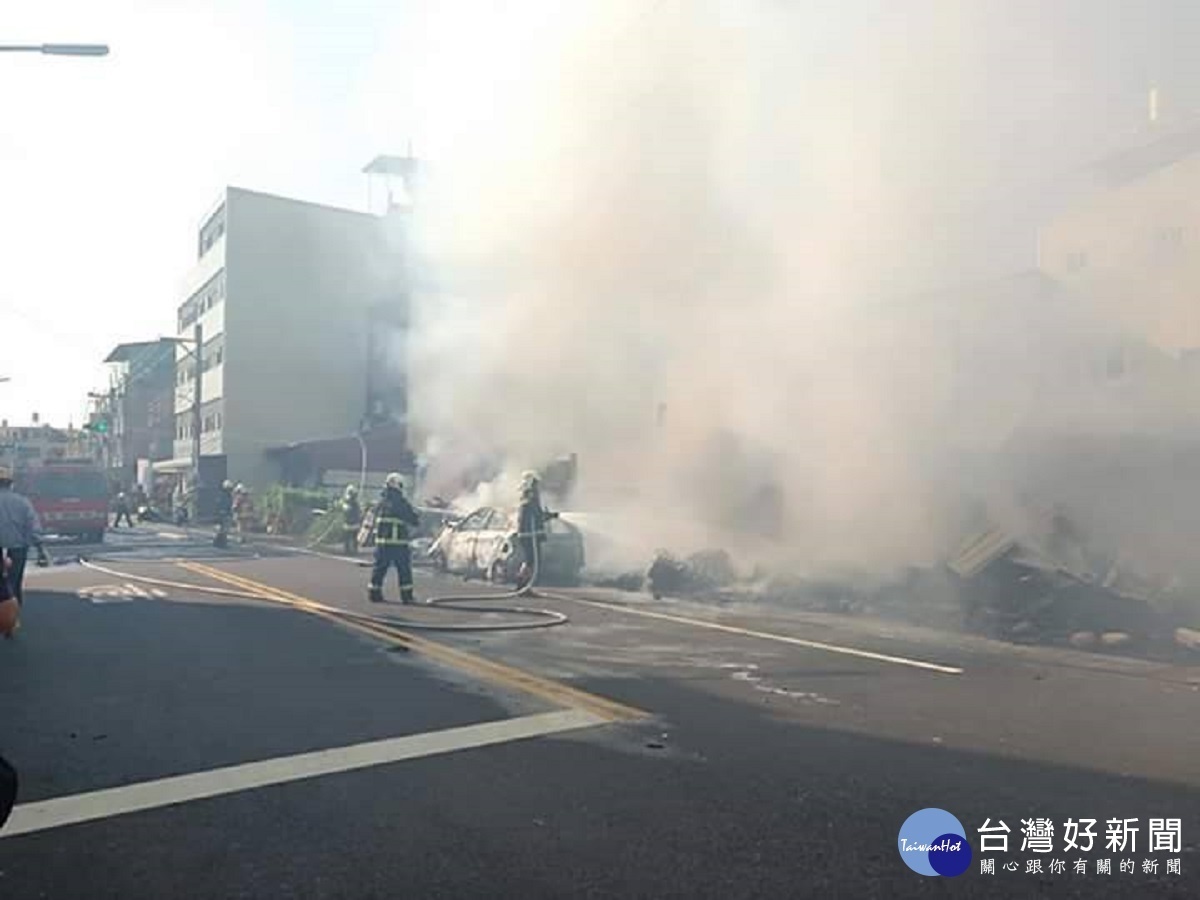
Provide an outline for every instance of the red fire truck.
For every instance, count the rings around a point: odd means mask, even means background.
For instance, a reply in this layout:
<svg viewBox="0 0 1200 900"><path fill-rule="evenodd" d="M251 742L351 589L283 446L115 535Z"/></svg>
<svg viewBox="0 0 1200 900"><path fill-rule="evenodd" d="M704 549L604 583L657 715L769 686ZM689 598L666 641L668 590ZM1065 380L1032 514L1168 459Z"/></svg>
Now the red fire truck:
<svg viewBox="0 0 1200 900"><path fill-rule="evenodd" d="M44 533L78 538L92 542L102 542L108 523L109 505L108 486L103 469L95 463L87 460L62 460L19 469L15 472L14 488L30 499L41 520Z"/></svg>

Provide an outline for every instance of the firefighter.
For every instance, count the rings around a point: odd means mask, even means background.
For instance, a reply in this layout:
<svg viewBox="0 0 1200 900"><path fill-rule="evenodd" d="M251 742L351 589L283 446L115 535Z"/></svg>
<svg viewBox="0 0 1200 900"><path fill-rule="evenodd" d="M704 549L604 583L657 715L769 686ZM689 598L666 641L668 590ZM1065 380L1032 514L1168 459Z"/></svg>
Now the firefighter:
<svg viewBox="0 0 1200 900"><path fill-rule="evenodd" d="M127 496L123 491L118 493L116 500L116 516L112 528L118 528L123 517L130 528L134 527L134 523L131 516L131 511Z"/></svg>
<svg viewBox="0 0 1200 900"><path fill-rule="evenodd" d="M250 492L242 483L238 483L233 492L232 511L239 543L245 544L247 534L251 528L254 514L253 503Z"/></svg>
<svg viewBox="0 0 1200 900"><path fill-rule="evenodd" d="M348 484L345 490L342 501L343 523L343 546L345 555L351 556L357 554L357 541L358 533L362 520L362 511L358 496L358 491L356 485Z"/></svg>
<svg viewBox="0 0 1200 900"><path fill-rule="evenodd" d="M225 480L222 484L218 495L216 512L217 516L217 528L213 543L218 547L227 547L229 529L234 506L233 490L234 486L231 481Z"/></svg>
<svg viewBox="0 0 1200 900"><path fill-rule="evenodd" d="M375 558L369 586L368 597L371 602L383 602L383 584L390 567L395 566L397 570L402 603L415 604L409 537L411 528L419 526L419 517L416 511L404 496L401 476L397 473L390 473L386 478L384 492L378 505L375 520Z"/></svg>
<svg viewBox="0 0 1200 900"><path fill-rule="evenodd" d="M546 539L545 522L558 517L558 513L548 511L542 506L540 491L540 479L536 472L526 472L523 478L520 504L518 510L518 541L522 551L522 560L517 579L518 589L532 589L538 573L543 567L537 560Z"/></svg>

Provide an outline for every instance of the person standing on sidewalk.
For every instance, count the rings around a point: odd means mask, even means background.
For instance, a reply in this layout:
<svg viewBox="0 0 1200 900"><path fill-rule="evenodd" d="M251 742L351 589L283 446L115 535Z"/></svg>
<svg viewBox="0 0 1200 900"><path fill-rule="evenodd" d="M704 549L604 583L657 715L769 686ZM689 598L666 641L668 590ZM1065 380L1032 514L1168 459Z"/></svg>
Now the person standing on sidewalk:
<svg viewBox="0 0 1200 900"><path fill-rule="evenodd" d="M50 564L41 541L41 525L35 510L29 500L13 490L13 476L11 470L0 466L0 556L8 560L8 587L18 604L23 601L23 580L29 550L32 546L37 552L39 567ZM16 630L17 622L7 635Z"/></svg>

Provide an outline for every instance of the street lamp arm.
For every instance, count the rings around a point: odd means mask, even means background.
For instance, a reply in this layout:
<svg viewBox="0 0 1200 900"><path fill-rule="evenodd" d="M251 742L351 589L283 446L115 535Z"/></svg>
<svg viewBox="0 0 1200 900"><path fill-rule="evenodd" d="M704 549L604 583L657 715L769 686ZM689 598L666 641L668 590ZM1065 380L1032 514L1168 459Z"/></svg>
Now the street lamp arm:
<svg viewBox="0 0 1200 900"><path fill-rule="evenodd" d="M102 44L39 44L35 45L0 45L0 52L22 52L39 53L44 55L77 56L99 57L108 55L109 51L108 45Z"/></svg>
<svg viewBox="0 0 1200 900"><path fill-rule="evenodd" d="M41 53L48 55L79 56L97 57L109 55L109 47L105 44L42 44Z"/></svg>

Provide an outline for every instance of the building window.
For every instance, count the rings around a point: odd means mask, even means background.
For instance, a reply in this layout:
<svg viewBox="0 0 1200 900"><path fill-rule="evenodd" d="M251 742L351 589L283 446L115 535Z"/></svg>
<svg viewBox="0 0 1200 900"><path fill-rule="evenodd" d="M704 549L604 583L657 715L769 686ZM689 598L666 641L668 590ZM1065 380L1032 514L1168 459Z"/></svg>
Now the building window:
<svg viewBox="0 0 1200 900"><path fill-rule="evenodd" d="M225 232L225 219L226 211L223 204L202 226L199 233L199 256L203 257L222 236Z"/></svg>
<svg viewBox="0 0 1200 900"><path fill-rule="evenodd" d="M1073 272L1079 272L1088 266L1088 256L1086 252L1078 251L1068 254L1066 263L1068 271Z"/></svg>
<svg viewBox="0 0 1200 900"><path fill-rule="evenodd" d="M179 308L178 317L178 330L182 332L193 325L202 314L215 306L222 301L225 295L225 272L223 268L213 276Z"/></svg>

